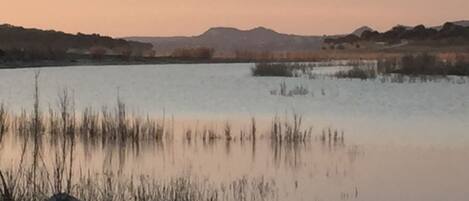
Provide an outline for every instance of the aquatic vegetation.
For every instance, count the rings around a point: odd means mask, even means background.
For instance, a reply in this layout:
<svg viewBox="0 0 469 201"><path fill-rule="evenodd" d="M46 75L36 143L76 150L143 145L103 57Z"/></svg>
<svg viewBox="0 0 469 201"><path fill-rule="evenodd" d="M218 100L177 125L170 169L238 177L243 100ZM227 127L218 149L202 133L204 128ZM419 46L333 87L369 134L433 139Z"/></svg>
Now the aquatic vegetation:
<svg viewBox="0 0 469 201"><path fill-rule="evenodd" d="M293 114L291 121L287 118L283 120L277 116L272 120L271 130L270 133L270 137L273 142L303 142L311 138L312 132L312 127L306 128L302 128L302 124L303 118L297 114Z"/></svg>
<svg viewBox="0 0 469 201"><path fill-rule="evenodd" d="M257 63L252 69L252 75L255 76L272 76L289 77L293 77L293 73L287 66L282 64L264 63Z"/></svg>
<svg viewBox="0 0 469 201"><path fill-rule="evenodd" d="M36 126L43 128L35 134L35 129L26 129L26 138L19 166L5 171L0 170L0 200L17 201L31 201L44 200L57 193L66 193L74 196L83 201L92 200L109 200L116 201L133 200L137 201L158 200L185 200L189 201L244 200L277 200L275 182L266 180L262 177L258 178L243 178L220 184L212 184L205 180L201 180L187 176L174 177L167 180L159 180L147 175L127 176L116 173L104 171L100 174L78 170L78 177L75 162L75 154L76 138L83 138L91 141L96 138L101 140L105 143L124 143L128 141L138 143L145 140L160 141L164 132L164 126L158 127L156 122L147 117L147 121L135 116L130 117L126 115L125 104L119 101L114 113L104 108L101 115L89 107L85 109L80 118L76 113L68 92L64 91L59 98L59 112L49 108L49 116L40 114L34 112L30 114L24 112L16 118L15 131L20 131L22 126L33 124L34 120L40 123ZM226 121L223 131L224 139L214 129L206 129L203 133L203 140L212 143L218 139L223 139L228 143L235 140L231 124ZM46 135L51 138L56 138L53 159L52 163L44 163L42 156L42 138ZM284 123L285 135L285 140L300 140L299 135L301 124L301 117L295 115L293 124ZM257 132L256 120L251 118L250 135L242 140L250 140L255 144ZM187 130L185 138L189 141L193 138L193 130ZM12 123L5 120L5 125ZM34 141L28 141L31 137ZM27 156L26 152L32 153Z"/></svg>
<svg viewBox="0 0 469 201"><path fill-rule="evenodd" d="M189 176L172 177L167 179L158 179L145 175L139 175L131 176L123 175L113 172L104 171L101 173L84 173L80 169L80 173L73 184L73 188L67 193L83 201L101 200L112 201L129 201L172 200L195 201L231 201L244 200L248 201L277 200L277 188L274 181L268 180L263 177L251 178L243 177L219 184L211 183L207 180ZM33 201L46 200L53 195L65 192L55 189L55 182L49 183L51 178L49 173L43 169L40 170L39 179L35 182L30 182L28 177L31 173L31 169L25 169L21 171L8 170L4 175L0 170L0 177L4 186L0 191L0 200L11 201Z"/></svg>
<svg viewBox="0 0 469 201"><path fill-rule="evenodd" d="M2 141L3 137L6 132L8 132L9 127L8 122L8 114L3 104L0 104L0 144Z"/></svg>
<svg viewBox="0 0 469 201"><path fill-rule="evenodd" d="M383 59L378 62L378 69L380 69L382 73L388 74L389 73L394 73L413 76L429 75L440 76L454 75L459 76L469 76L469 63L467 58L463 57L457 57L454 59L449 60L440 58L434 55L426 53L410 55L405 55L400 58L390 59Z"/></svg>
<svg viewBox="0 0 469 201"><path fill-rule="evenodd" d="M282 81L280 84L280 90L271 90L270 93L271 95L290 96L290 97L295 96L304 96L309 94L310 92L307 88L302 85L297 85L292 89L288 89L285 81Z"/></svg>
<svg viewBox="0 0 469 201"><path fill-rule="evenodd" d="M284 62L286 63L256 63L254 67L250 69L253 76L263 76L284 77L299 77L307 74L313 70L312 66L308 64L294 63L288 63Z"/></svg>
<svg viewBox="0 0 469 201"><path fill-rule="evenodd" d="M377 76L377 72L372 68L367 68L353 67L352 69L343 71L339 71L334 74L335 77L338 78L345 78L366 80L367 79L375 79Z"/></svg>
<svg viewBox="0 0 469 201"><path fill-rule="evenodd" d="M125 158L127 146L138 149L146 143L154 143L159 149L171 150L174 137L174 118L167 122L164 113L162 120L154 117L129 114L126 104L117 96L115 107L104 106L99 110L87 106L81 111L76 109L74 92L64 89L57 96L57 105L49 106L47 112L42 112L39 100L39 90L36 91L33 112L23 110L19 113L6 114L2 125L11 128L8 134L18 138L23 147L23 153L18 164L14 162L12 166L1 167L0 176L4 181L0 181L0 200L17 201L32 201L45 200L56 193L66 193L74 196L81 200L103 200L116 201L133 200L137 201L156 200L185 200L189 201L208 200L278 200L275 182L259 177L240 177L214 184L208 179L201 179L183 174L175 177L163 178L132 172L123 173L121 167L121 157ZM232 145L238 145L256 156L256 144L266 143L285 158L276 157L276 161L288 161L286 165L296 166L301 163L298 157L305 147L311 146L313 131L304 121L302 115L294 114L290 117L281 118L275 117L270 128L265 129L257 121L254 117L248 119L246 124L239 126L227 120L220 125L206 124L200 131L198 125L185 128L181 136L184 142L196 148L198 141L202 139L204 147L224 146L227 154L237 148ZM94 149L107 152L110 147L118 150L119 167L108 167L117 172L109 172L106 165L100 173L89 169L83 169L79 154ZM3 111L9 111L4 107L0 107L0 118ZM114 165L109 161L109 166ZM82 151L80 145L84 146ZM46 153L51 155L45 157Z"/></svg>
<svg viewBox="0 0 469 201"><path fill-rule="evenodd" d="M329 128L327 129L323 129L321 134L319 137L320 142L324 144L325 143L336 145L340 145L343 146L344 144L344 131L340 131L340 134L339 131L337 129L333 129Z"/></svg>
<svg viewBox="0 0 469 201"><path fill-rule="evenodd" d="M48 115L32 116L24 112L19 116L14 116L15 121L13 125L14 133L26 135L34 134L35 129L26 129L30 127L34 128L34 118L42 119L36 123L41 129L41 133L46 133L55 138L72 137L77 137L88 140L100 140L104 143L117 143L136 142L144 140L149 140L160 141L165 139L164 135L171 135L170 132L165 130L165 124L149 117L145 118L138 116L134 116L130 117L126 115L125 105L119 104L114 112L109 111L107 107L103 107L102 112L97 112L88 106L80 115L76 115L76 111L67 106L63 105L58 113L50 107ZM6 121L5 126L10 125Z"/></svg>

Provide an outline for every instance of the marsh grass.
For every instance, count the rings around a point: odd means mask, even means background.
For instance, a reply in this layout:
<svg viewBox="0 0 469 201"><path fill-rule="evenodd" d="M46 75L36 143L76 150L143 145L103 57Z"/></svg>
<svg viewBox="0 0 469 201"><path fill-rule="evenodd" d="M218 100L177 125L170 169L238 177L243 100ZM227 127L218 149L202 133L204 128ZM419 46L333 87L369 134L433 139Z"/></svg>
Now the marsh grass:
<svg viewBox="0 0 469 201"><path fill-rule="evenodd" d="M90 174L83 175L81 169L78 177L74 163L76 137L91 139L91 138L122 141L127 139L148 140L163 139L164 128L155 121L151 121L148 116L146 121L142 118L135 118L127 116L123 104L112 113L106 109L102 118L100 113L90 108L85 109L82 116L74 115L74 107L67 104L73 102L65 92L59 99L60 112L49 108L49 116L41 117L45 130L44 134L51 133L50 137L58 138L55 145L59 149L55 149L52 163L44 163L42 152L33 145L40 141L24 141L24 153L27 149L32 152L31 158L24 158L25 164L21 162L17 171L10 169L5 174L0 170L0 176L2 180L1 200L22 201L35 201L44 200L55 194L64 193L73 195L84 201L89 200L106 200L116 201L133 200L137 201L158 200L185 200L189 201L210 200L270 200L275 198L275 184L267 180L254 178L250 179L243 178L218 185L209 184L206 180L200 180L194 179L189 176L183 176L164 181L142 175L129 177L114 173ZM226 122L221 135L214 129L205 129L202 136L207 143L213 143L217 140L224 140L228 147L231 142L236 140L231 124ZM250 135L237 139L251 140L254 148L257 135L256 120L252 117L250 127ZM36 115L22 112L15 125L31 124ZM145 132L154 134L157 138L152 137L146 138ZM200 137L194 132L190 131L187 136ZM34 139L34 135L28 133L26 139ZM302 121L297 119L297 128ZM101 126L108 130L103 132ZM27 132L31 132L35 129L28 129ZM128 137L122 136L124 132ZM23 161L23 154L20 161Z"/></svg>
<svg viewBox="0 0 469 201"><path fill-rule="evenodd" d="M335 77L338 78L343 78L358 79L365 80L370 79L374 79L377 77L377 73L375 69L371 68L367 68L355 67L351 68L353 69L343 71L339 71L334 74Z"/></svg>
<svg viewBox="0 0 469 201"><path fill-rule="evenodd" d="M251 70L252 75L255 76L261 76L282 77L299 77L305 74L307 74L313 70L312 66L308 64L294 63L256 63L254 67Z"/></svg>
<svg viewBox="0 0 469 201"><path fill-rule="evenodd" d="M344 131L340 131L336 129L333 129L329 128L327 129L323 129L321 134L319 137L319 141L323 144L327 144L328 146L332 146L336 147L341 146L345 146L345 144Z"/></svg>
<svg viewBox="0 0 469 201"><path fill-rule="evenodd" d="M1 104L0 105L0 145L2 141L4 136L8 131L9 127L8 121L8 113L5 108L3 103Z"/></svg>
<svg viewBox="0 0 469 201"><path fill-rule="evenodd" d="M206 179L183 175L174 177L157 179L148 175L125 175L114 172L104 171L100 173L92 173L88 171L80 170L78 175L76 181L68 194L72 195L83 201L153 201L157 200L166 201L170 200L187 201L236 201L240 200L253 201L274 200L278 200L277 189L274 181L268 180L263 177L251 178L243 177L229 181L216 184L210 182ZM5 175L0 171L0 176L5 186L0 189L0 200L5 201L41 201L46 200L52 195L57 194L55 188L49 181L51 181L50 175L43 169L38 170L38 180L32 184L29 177L31 169L24 169L21 171L8 170ZM37 189L33 192L33 186Z"/></svg>
<svg viewBox="0 0 469 201"><path fill-rule="evenodd" d="M309 139L311 139L312 133L312 127L303 128L302 126L303 120L302 116L297 114L293 114L291 120L285 117L283 120L277 116L273 118L270 133L270 137L273 142L280 142L278 143L285 142L293 143L300 142L304 142Z"/></svg>
<svg viewBox="0 0 469 201"><path fill-rule="evenodd" d="M431 54L427 53L422 53L420 54L409 54L398 58L394 58L382 59L378 61L378 68L380 72L389 74L390 73L394 73L411 76L421 76L425 75L430 76L446 76L450 75L459 76L469 76L469 59L463 56L457 56L451 59L441 58L436 55Z"/></svg>
<svg viewBox="0 0 469 201"><path fill-rule="evenodd" d="M275 183L262 178L241 178L219 184L210 183L205 179L201 180L190 176L182 176L165 179L160 179L144 175L123 175L120 171L116 173L105 171L99 174L76 168L74 148L77 138L85 138L91 141L102 139L107 142L114 140L118 142L135 141L152 141L159 142L155 139L166 139L161 135L167 130L156 121L136 116L128 116L123 103L114 110L103 109L103 114L89 107L84 109L81 115L74 115L75 111L72 99L65 98L71 96L61 93L59 104L59 112L49 107L49 114L42 117L45 130L44 135L54 131L50 136L58 137L52 163L46 163L43 159L42 153L32 154L32 158L25 158L26 163L20 162L19 168L14 168L0 172L4 178L3 186L0 192L1 200L22 201L35 201L44 200L57 193L68 193L84 201L98 200L105 201L121 201L132 200L137 201L160 200L212 201L223 200L231 201L238 200L277 200ZM283 118L275 117L272 123L272 130L267 134L272 146L278 153L277 157L283 155L291 164L298 164L300 151L312 137L311 127L305 127L301 115L294 114L289 118ZM205 146L221 141L226 143L227 152L231 143L240 142L252 142L252 148L254 154L257 140L265 138L260 137L255 118L251 118L250 124L237 135L230 122L226 122L220 128L221 132L212 127L204 127L203 131L187 129L185 138L194 141L202 138ZM18 118L18 125L28 124L36 116L32 113L22 112ZM34 141L24 143L24 150L34 151L31 145ZM154 133L157 137L147 137L143 133ZM35 156L39 162L33 167ZM118 143L119 149L125 149ZM27 134L29 140L33 135ZM28 128L27 132L34 131Z"/></svg>
<svg viewBox="0 0 469 201"><path fill-rule="evenodd" d="M287 85L285 81L280 82L280 86L279 90L277 90L275 89L270 91L270 94L273 95L286 96L290 97L297 96L305 96L311 93L310 92L305 86L304 86L300 84L295 86L291 89L288 89Z"/></svg>

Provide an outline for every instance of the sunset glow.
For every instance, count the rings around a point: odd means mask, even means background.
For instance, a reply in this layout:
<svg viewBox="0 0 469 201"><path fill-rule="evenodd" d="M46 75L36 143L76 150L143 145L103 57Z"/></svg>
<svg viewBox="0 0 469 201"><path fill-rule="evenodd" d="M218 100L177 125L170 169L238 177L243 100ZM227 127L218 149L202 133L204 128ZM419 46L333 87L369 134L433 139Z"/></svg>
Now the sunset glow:
<svg viewBox="0 0 469 201"><path fill-rule="evenodd" d="M294 0L290 1L280 0L259 0L255 1L241 0L180 0L174 1L152 0L84 0L77 1L49 0L34 1L28 0L0 0L0 23L6 23L28 27L60 30L73 33L79 32L90 33L97 33L119 37L141 35L150 36L197 35L211 27L220 26L227 26L248 29L259 26L265 26L280 32L307 35L315 35L332 34L349 32L362 25L367 25L379 30L385 30L397 24L415 25L419 24L432 25L439 25L446 21L469 19L469 1L465 0L430 1L426 0L397 0L393 1L373 0Z"/></svg>

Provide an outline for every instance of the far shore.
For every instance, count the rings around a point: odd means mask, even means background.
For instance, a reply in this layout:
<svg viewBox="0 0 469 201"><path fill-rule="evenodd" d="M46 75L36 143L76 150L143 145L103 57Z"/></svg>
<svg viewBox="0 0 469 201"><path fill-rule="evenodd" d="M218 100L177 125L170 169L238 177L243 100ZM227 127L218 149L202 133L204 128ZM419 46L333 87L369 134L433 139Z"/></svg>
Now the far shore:
<svg viewBox="0 0 469 201"><path fill-rule="evenodd" d="M0 62L0 69L14 69L29 68L52 67L63 67L86 66L99 66L122 65L137 65L160 64L160 65L167 64L204 64L227 63L245 63L258 62L256 61L248 60L216 58L212 59L183 59L164 57L154 57L150 58L138 58L127 60L110 59L94 60L89 59L75 60L50 60L28 61Z"/></svg>
<svg viewBox="0 0 469 201"><path fill-rule="evenodd" d="M0 59L0 69L14 69L29 68L52 67L94 66L125 65L172 64L206 64L229 63L251 63L274 62L314 62L340 60L368 60L391 59L399 58L406 55L427 52L435 55L441 59L452 60L459 56L469 57L469 52L451 50L447 51L440 50L424 51L419 49L419 51L346 51L325 51L298 53L293 57L285 57L281 55L270 55L267 57L244 58L224 57L202 58L182 58L166 56L146 57L129 57L125 58L115 55L106 55L99 58L94 58L89 55L69 55L65 58L61 58L48 60L21 60L7 61Z"/></svg>

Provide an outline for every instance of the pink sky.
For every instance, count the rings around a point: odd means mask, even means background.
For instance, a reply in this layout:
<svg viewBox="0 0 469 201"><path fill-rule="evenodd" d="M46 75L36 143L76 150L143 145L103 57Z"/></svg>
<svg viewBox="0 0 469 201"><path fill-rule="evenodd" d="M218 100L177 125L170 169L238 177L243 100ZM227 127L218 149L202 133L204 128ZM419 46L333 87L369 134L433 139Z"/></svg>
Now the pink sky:
<svg viewBox="0 0 469 201"><path fill-rule="evenodd" d="M7 23L29 27L35 27L45 29L53 29L68 32L98 33L117 37L128 36L159 36L182 35L198 35L211 27L220 26L227 26L248 29L260 26L268 27L280 32L307 35L317 35L343 33L347 33L363 25L368 25L379 30L385 30L397 24L414 25L420 24L431 25L438 25L446 21L469 19L469 0L394 0L390 1L380 0L0 0L0 23Z"/></svg>

